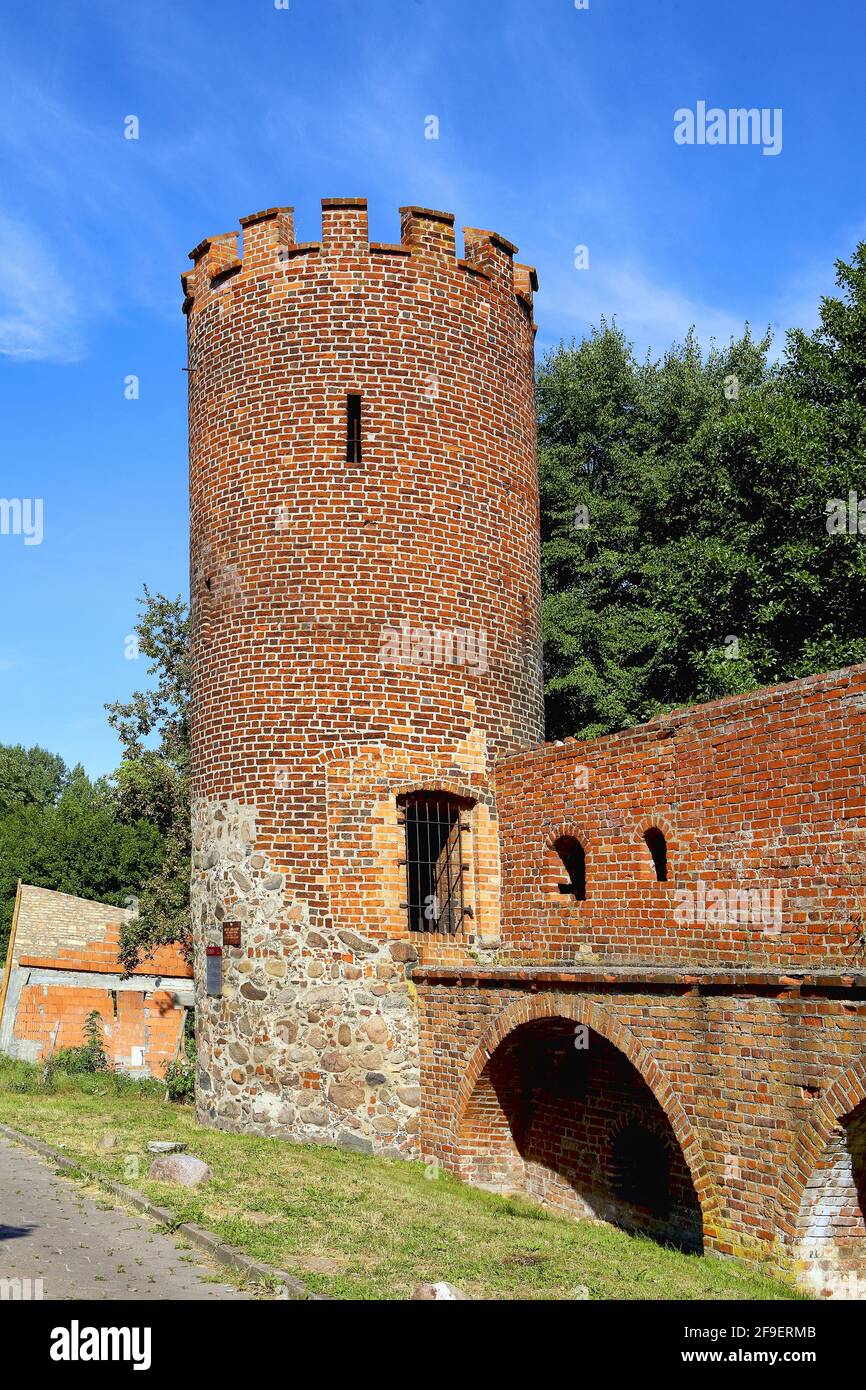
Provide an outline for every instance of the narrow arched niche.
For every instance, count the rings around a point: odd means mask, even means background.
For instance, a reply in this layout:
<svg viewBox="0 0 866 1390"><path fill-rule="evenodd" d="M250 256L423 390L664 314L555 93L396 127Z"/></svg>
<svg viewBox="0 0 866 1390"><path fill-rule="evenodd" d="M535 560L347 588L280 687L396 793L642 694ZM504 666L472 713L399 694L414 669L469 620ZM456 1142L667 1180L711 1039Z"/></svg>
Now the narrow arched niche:
<svg viewBox="0 0 866 1390"><path fill-rule="evenodd" d="M584 847L576 836L562 835L553 842L548 853L549 866L552 872L552 890L561 897L575 901L584 901L587 895L586 874L586 856Z"/></svg>
<svg viewBox="0 0 866 1390"><path fill-rule="evenodd" d="M656 882L667 882L669 873L667 840L664 834L658 827L652 826L646 830L643 838L651 856Z"/></svg>

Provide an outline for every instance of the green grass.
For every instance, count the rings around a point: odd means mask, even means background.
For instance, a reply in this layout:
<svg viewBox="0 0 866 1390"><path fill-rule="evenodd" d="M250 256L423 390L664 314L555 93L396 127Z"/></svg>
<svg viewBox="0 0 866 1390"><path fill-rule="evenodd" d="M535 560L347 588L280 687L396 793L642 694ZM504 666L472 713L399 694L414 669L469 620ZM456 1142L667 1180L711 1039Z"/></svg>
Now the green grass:
<svg viewBox="0 0 866 1390"><path fill-rule="evenodd" d="M178 1222L192 1219L255 1258L296 1274L312 1289L332 1297L364 1300L406 1298L420 1280L449 1280L474 1298L574 1299L584 1297L608 1299L781 1299L798 1297L787 1285L728 1261L685 1254L609 1227L572 1222L550 1214L528 1200L502 1197L464 1187L444 1172L431 1179L422 1164L383 1160L331 1149L200 1128L190 1107L162 1103L163 1086L105 1074L67 1076L56 1072L46 1088L40 1068L0 1058L0 1120L81 1160L83 1167L134 1187L174 1213ZM213 1168L214 1181L195 1191L146 1180L148 1139L179 1139ZM108 1131L118 1136L118 1148L106 1152L97 1146ZM138 1157L141 1176L133 1179L128 1159Z"/></svg>

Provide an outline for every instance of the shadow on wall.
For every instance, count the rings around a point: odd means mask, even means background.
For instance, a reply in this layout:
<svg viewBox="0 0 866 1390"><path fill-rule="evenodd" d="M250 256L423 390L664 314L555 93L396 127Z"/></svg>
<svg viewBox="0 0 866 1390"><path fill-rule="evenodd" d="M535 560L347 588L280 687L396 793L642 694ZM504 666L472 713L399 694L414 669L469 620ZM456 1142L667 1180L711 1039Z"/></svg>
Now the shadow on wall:
<svg viewBox="0 0 866 1390"><path fill-rule="evenodd" d="M519 1191L566 1215L605 1220L693 1253L703 1250L702 1213L687 1164L667 1117L638 1071L617 1048L589 1027L563 1019L543 1020L519 1026L495 1051L481 1075L463 1117L459 1140L459 1173L466 1182L500 1191Z"/></svg>

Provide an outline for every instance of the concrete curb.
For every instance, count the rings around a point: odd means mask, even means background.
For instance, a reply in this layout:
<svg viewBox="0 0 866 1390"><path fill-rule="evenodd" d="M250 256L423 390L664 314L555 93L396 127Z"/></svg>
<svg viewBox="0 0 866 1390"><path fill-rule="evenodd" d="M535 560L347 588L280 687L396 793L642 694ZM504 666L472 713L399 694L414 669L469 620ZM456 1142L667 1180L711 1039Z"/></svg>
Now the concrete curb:
<svg viewBox="0 0 866 1390"><path fill-rule="evenodd" d="M49 1159L61 1169L80 1171L116 1196L129 1203L139 1211L176 1233L182 1234L191 1244L201 1249L222 1265L242 1272L257 1283L267 1280L276 1281L279 1286L278 1297L285 1300L329 1301L324 1296L313 1292L301 1281L286 1272L255 1260L232 1246L220 1241L216 1236L194 1223L189 1222L177 1223L174 1214L167 1209L156 1205L137 1191L102 1175L57 1149L4 1124L0 1124L0 1135L24 1146Z"/></svg>

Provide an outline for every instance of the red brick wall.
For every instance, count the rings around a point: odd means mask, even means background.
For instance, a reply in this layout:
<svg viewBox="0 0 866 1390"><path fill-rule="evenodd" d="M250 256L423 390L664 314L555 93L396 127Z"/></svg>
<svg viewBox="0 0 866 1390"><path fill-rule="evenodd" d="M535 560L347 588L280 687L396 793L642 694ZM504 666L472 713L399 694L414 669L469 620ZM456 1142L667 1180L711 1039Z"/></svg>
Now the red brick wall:
<svg viewBox="0 0 866 1390"><path fill-rule="evenodd" d="M184 1009L174 1004L172 996L163 990L147 995L142 991L102 989L96 976L92 987L62 984L30 984L23 987L14 1027L14 1038L38 1044L38 1060L45 1060L53 1050L80 1046L85 1042L84 1025L87 1016L95 1009L101 1016L105 1051L112 1067L122 1070L142 1070L157 1078L162 1078L165 1063L174 1059L184 1021ZM134 1061L136 1047L142 1050L141 1061Z"/></svg>
<svg viewBox="0 0 866 1390"><path fill-rule="evenodd" d="M422 1140L430 1155L474 1181L519 1185L548 1204L584 1215L601 1214L688 1243L691 1187L699 1199L706 1246L721 1253L773 1255L813 1291L838 1293L864 1289L864 1158L862 1108L866 1094L866 868L863 775L866 667L861 666L668 716L613 738L546 746L499 761L496 776L502 852L502 951L493 959L450 969L426 963L414 971L421 1006ZM615 1179L617 1133L637 1124L674 1138L683 1162L672 1156L668 1211L663 1215L628 1210ZM540 1027L549 1043L564 1019L589 1025L593 1080L583 1095L565 1099L544 1088L544 1060L529 1030ZM558 892L568 877L553 848L565 836L581 841L586 855L586 898L582 902ZM780 893L778 920L740 920L732 890ZM644 832L660 826L668 842L668 882L658 882ZM703 897L704 920L683 920L689 892L695 910ZM531 1126L519 1107L532 1100Z"/></svg>
<svg viewBox="0 0 866 1390"><path fill-rule="evenodd" d="M123 970L119 956L120 928L110 924L101 938L89 941L80 947L50 944L50 951L32 950L25 954L15 953L16 963L22 966L51 968L112 974ZM141 963L133 968L131 975L165 976L192 979L192 967L177 946L159 946Z"/></svg>
<svg viewBox="0 0 866 1390"><path fill-rule="evenodd" d="M123 971L119 955L121 927L131 911L22 883L9 950L9 988L3 1002L0 1036L9 1054L43 1061L53 1049L81 1046L85 1040L83 1026L87 1015L95 1009L103 1019L105 1050L112 1065L125 1070L144 1070L161 1077L164 1063L174 1057L183 1025L184 1008L174 1003L174 992L152 989L163 978L175 988L192 977L192 968L177 946L160 946L131 973L135 976L149 976L150 990L116 988Z"/></svg>
<svg viewBox="0 0 866 1390"><path fill-rule="evenodd" d="M866 665L693 709L681 710L615 737L545 746L498 762L496 776L503 865L502 946L511 958L546 962L573 960L721 963L864 964L862 935L866 929L866 802L862 775L866 729ZM563 834L579 838L586 852L587 898L581 903L558 893L552 843ZM661 827L668 840L669 882L658 883L643 835L652 824ZM764 894L765 921L757 911L758 899L731 898L736 892Z"/></svg>
<svg viewBox="0 0 866 1390"><path fill-rule="evenodd" d="M794 985L760 990L734 986L558 985L514 980L510 985L466 971L461 982L439 982L416 971L421 1021L422 1141L425 1155L470 1178L497 1183L521 1182L538 1197L577 1211L609 1196L615 1126L634 1119L675 1139L701 1207L706 1247L747 1257L770 1249L794 1259L809 1225L801 1210L807 1185L825 1158L842 1121L866 1099L866 1004L863 990L823 995ZM518 1160L525 1157L511 1097L525 1097L544 1080L544 1068L524 1026L535 1025L548 1046L579 1024L589 1028L589 1055L597 1069L583 1097L535 1108L534 1158L541 1166L528 1183ZM656 1232L681 1239L690 1190L678 1161L672 1168L675 1202ZM585 1161L562 1144L566 1136L582 1137L588 1149ZM608 1213L635 1225L634 1214L607 1206ZM669 1131L661 1125L657 1105L665 1115ZM591 1169L598 1160L601 1183Z"/></svg>
<svg viewBox="0 0 866 1390"><path fill-rule="evenodd" d="M13 964L116 973L122 969L119 954L122 925L132 917L132 909L121 908L22 883L11 946ZM192 968L178 946L158 946L132 973L192 978Z"/></svg>
<svg viewBox="0 0 866 1390"><path fill-rule="evenodd" d="M380 741L446 757L475 730L484 731L491 756L538 740L543 730L539 632L540 578L530 274L513 263L514 247L492 233L467 233L467 260L456 260L452 214L404 208L400 243L369 245L364 200L324 200L321 243L296 244L290 208L243 219L243 258L234 262L238 234L202 243L187 281L189 318L192 623L193 637L192 771L194 796L255 804L260 842L315 912L327 913L323 774L317 756L325 746ZM485 671L464 665L382 664L382 632L406 619L414 630L467 630L486 639ZM346 394L363 395L363 461L346 463Z"/></svg>

